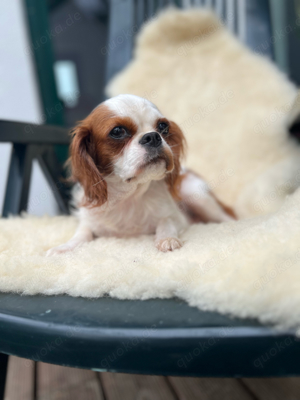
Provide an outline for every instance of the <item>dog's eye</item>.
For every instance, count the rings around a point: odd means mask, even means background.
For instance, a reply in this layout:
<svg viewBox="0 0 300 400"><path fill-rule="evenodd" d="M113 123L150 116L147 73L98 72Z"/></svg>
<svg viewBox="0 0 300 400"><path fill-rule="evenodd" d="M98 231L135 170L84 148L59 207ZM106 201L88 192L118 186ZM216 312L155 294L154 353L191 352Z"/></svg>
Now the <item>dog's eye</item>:
<svg viewBox="0 0 300 400"><path fill-rule="evenodd" d="M109 134L109 136L115 139L122 139L129 135L128 134L127 130L123 127L122 126L118 126L114 128L113 128Z"/></svg>
<svg viewBox="0 0 300 400"><path fill-rule="evenodd" d="M165 122L160 122L158 125L158 131L163 134L168 134L169 132L169 125Z"/></svg>

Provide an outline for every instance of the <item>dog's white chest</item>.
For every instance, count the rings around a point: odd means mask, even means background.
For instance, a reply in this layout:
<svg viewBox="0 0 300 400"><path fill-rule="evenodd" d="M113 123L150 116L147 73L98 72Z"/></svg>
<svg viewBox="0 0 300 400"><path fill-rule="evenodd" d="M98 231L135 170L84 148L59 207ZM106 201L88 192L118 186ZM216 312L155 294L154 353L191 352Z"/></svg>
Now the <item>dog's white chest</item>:
<svg viewBox="0 0 300 400"><path fill-rule="evenodd" d="M106 235L121 236L132 236L140 234L154 234L157 226L161 219L170 217L179 212L177 206L169 193L164 181L152 181L149 185L137 187L131 192L121 193L118 198L113 197L103 206L90 209L85 208L80 210L84 215L85 219L96 236Z"/></svg>

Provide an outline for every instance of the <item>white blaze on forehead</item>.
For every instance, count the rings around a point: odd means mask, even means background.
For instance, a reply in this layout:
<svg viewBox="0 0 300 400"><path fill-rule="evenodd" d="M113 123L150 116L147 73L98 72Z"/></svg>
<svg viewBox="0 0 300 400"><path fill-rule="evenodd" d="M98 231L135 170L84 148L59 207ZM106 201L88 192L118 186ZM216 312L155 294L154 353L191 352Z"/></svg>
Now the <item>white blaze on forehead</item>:
<svg viewBox="0 0 300 400"><path fill-rule="evenodd" d="M148 100L134 95L127 94L123 95L120 95L107 100L104 103L110 110L120 116L125 117L130 117L133 121L138 127L138 132L150 130L154 128L154 124L158 118L162 118L163 116L160 112L155 105Z"/></svg>

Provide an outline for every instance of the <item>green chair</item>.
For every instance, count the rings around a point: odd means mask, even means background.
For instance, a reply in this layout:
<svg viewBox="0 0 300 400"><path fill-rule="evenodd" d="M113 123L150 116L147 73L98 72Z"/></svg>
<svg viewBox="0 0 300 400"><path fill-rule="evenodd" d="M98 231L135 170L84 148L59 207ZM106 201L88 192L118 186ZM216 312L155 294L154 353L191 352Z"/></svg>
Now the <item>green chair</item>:
<svg viewBox="0 0 300 400"><path fill-rule="evenodd" d="M230 377L251 376L283 376L300 374L300 344L292 332L276 332L270 327L262 326L254 320L231 318L217 313L200 311L177 299L137 301L119 300L106 297L93 300L66 296L23 296L1 293L0 298L0 400L3 396L8 355L14 355L38 361L102 371L165 375ZM61 213L68 213L67 189L60 180L62 167L55 159L53 146L59 144L67 145L70 141L67 130L57 126L25 124L8 121L0 121L0 142L13 142L13 152L5 198L4 215L18 214L27 208L32 159L37 158L58 202ZM110 6L108 46L125 28L132 31L123 44L109 53L107 64L107 80L122 69L130 60L135 35L144 21L170 2L133 0L111 0ZM271 35L268 1L260 0L237 1L182 1L178 6L205 5L214 8L234 32L251 47L255 49L259 42ZM262 363L262 356L284 344L283 349L267 363ZM266 50L268 56L272 57L272 48Z"/></svg>

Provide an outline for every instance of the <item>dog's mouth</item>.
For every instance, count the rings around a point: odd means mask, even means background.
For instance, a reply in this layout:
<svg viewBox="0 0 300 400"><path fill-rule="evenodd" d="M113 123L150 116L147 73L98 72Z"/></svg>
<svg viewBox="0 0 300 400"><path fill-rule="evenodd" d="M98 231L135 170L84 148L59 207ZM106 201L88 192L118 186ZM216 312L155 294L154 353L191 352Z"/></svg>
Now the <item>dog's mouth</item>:
<svg viewBox="0 0 300 400"><path fill-rule="evenodd" d="M143 161L138 168L134 176L130 177L125 181L130 182L139 176L148 166L152 166L160 164L161 162L165 162L165 165L166 173L170 172L173 170L174 166L173 156L171 152L164 151L154 155L148 153Z"/></svg>

